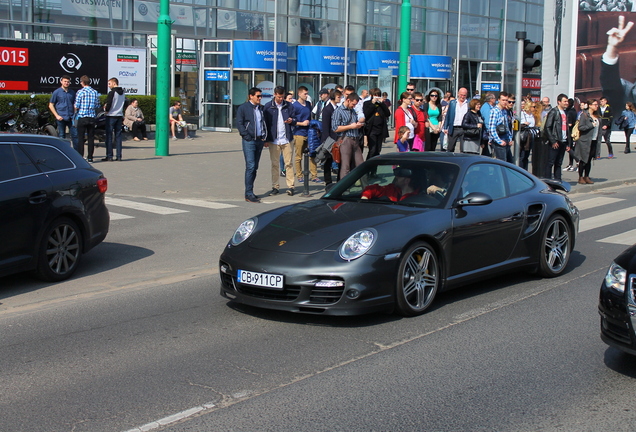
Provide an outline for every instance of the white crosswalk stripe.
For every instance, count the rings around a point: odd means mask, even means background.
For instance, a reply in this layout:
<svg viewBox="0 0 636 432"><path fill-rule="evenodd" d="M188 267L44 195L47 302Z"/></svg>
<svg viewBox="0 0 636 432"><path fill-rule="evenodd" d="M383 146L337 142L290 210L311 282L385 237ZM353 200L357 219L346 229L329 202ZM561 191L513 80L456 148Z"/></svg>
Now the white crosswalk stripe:
<svg viewBox="0 0 636 432"><path fill-rule="evenodd" d="M131 209L143 212L147 212L162 215L168 215L182 213L187 213L190 211L166 206L138 202L133 200L133 198L125 199L110 197L106 197L106 203L108 207L119 207ZM150 197L145 197L144 200L154 200L186 206L198 207L215 210L237 207L236 205L228 204L200 199L180 198ZM114 212L110 211L110 217L111 221L127 219L134 219L134 216Z"/></svg>
<svg viewBox="0 0 636 432"><path fill-rule="evenodd" d="M581 218L579 229L579 233L591 230L597 228L609 225L636 217L636 207L631 207L619 210L588 218Z"/></svg>
<svg viewBox="0 0 636 432"><path fill-rule="evenodd" d="M131 216L117 213L111 212L109 212L110 218L111 221L118 220L127 219L131 219L135 217L133 216Z"/></svg>
<svg viewBox="0 0 636 432"><path fill-rule="evenodd" d="M112 206L128 208L157 214L164 215L180 213L187 213L187 210L183 210L143 203L127 200L116 198L112 198L106 197L106 202L107 206L113 205Z"/></svg>
<svg viewBox="0 0 636 432"><path fill-rule="evenodd" d="M579 210L580 211L602 206L619 202L625 200L623 199L608 197L595 197L597 198L586 199L581 201L577 201L574 203Z"/></svg>
<svg viewBox="0 0 636 432"><path fill-rule="evenodd" d="M630 245L636 244L636 229L634 229L620 234L604 238L596 241L598 242L609 243L623 245L632 246Z"/></svg>
<svg viewBox="0 0 636 432"><path fill-rule="evenodd" d="M169 199L171 198L156 197L151 198L157 200L192 206L213 209L220 209L238 207L235 205L215 202L197 199L177 198Z"/></svg>

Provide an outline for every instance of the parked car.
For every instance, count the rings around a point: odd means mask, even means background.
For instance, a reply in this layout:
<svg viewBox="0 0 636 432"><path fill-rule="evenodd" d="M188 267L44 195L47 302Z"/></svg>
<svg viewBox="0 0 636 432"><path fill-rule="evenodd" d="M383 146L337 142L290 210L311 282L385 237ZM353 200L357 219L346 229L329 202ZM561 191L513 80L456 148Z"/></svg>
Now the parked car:
<svg viewBox="0 0 636 432"><path fill-rule="evenodd" d="M556 277L565 271L574 245L579 221L578 210L566 195L569 185L551 181L547 184L514 165L484 157L449 153L410 153L380 155L360 165L320 199L275 209L248 219L239 226L220 256L221 295L236 302L264 308L319 314L348 315L393 310L408 316L422 313L429 307L438 292L516 269L530 269L545 277Z"/></svg>
<svg viewBox="0 0 636 432"><path fill-rule="evenodd" d="M636 244L626 250L613 260L602 282L600 291L599 310L601 317L601 338L606 343L632 355L636 355L636 291Z"/></svg>
<svg viewBox="0 0 636 432"><path fill-rule="evenodd" d="M13 134L0 134L0 240L0 276L32 269L39 278L49 281L61 281L71 276L77 268L83 255L101 242L106 237L109 227L109 216L104 197L107 187L107 180L101 172L90 165L66 141L43 135Z"/></svg>

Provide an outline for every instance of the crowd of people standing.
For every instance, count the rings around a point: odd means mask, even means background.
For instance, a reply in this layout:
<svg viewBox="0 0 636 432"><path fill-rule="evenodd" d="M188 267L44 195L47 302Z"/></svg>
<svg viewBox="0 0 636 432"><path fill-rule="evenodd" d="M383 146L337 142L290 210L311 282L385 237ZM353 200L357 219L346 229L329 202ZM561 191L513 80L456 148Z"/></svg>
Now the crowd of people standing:
<svg viewBox="0 0 636 432"><path fill-rule="evenodd" d="M578 171L580 184L594 184L590 176L593 160L599 159L602 141L607 145L609 159L614 158L611 137L612 124L619 124L607 98L579 102L577 111L574 100L563 94L557 96L555 106L551 105L549 96L537 101L528 95L522 101L519 115L515 112L516 96L507 92L476 94L469 99L467 88L459 88L456 99L449 91L443 94L435 87L424 94L417 91L414 83L409 83L393 104L378 87L357 95L351 86L320 90L320 99L314 107L307 99L307 88L299 87L296 98L283 87L276 87L274 99L266 105L262 118L262 132L255 141L253 128L262 109L258 99L252 100L253 94L261 94L258 88L250 89L250 100L239 109L237 125L243 139L246 160L246 201L260 202L253 192L253 177L258 166L250 142L261 141L263 146L270 148L272 181L271 196L279 193L279 176L285 174L288 195L293 195L296 181L303 183L302 155L307 147L310 154L308 168L311 181L329 186L343 177L363 161L364 146L368 147L367 160L380 154L382 146L389 134L389 122L392 116L394 127L393 143L396 151L446 151L488 156L512 163L516 136L520 135L517 162L521 168L528 170L531 163L534 174L540 177L562 180L562 171ZM636 111L629 101L619 117L627 142L625 153L630 152L630 137L636 126ZM316 128L320 138L308 143L306 130ZM321 163L324 173L324 181L318 177L318 168ZM563 164L566 153L570 161L564 169ZM540 149L542 156L532 154ZM279 162L281 153L284 163Z"/></svg>

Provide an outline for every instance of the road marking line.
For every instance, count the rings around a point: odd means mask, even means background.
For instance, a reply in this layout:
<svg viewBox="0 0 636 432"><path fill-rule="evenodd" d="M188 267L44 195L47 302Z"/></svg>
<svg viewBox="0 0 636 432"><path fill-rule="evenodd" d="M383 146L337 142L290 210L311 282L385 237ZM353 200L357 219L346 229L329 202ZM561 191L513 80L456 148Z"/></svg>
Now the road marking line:
<svg viewBox="0 0 636 432"><path fill-rule="evenodd" d="M117 220L134 218L134 216L131 216L117 213L111 212L109 212L111 221Z"/></svg>
<svg viewBox="0 0 636 432"><path fill-rule="evenodd" d="M626 245L630 246L636 243L636 229L635 229L620 234L604 238L596 241L598 242L611 243L613 244Z"/></svg>
<svg viewBox="0 0 636 432"><path fill-rule="evenodd" d="M191 417L195 415L204 411L209 410L215 407L215 403L208 403L168 416L153 422L148 423L139 427L131 429L125 432L145 432L160 428L165 426L182 420L186 418Z"/></svg>
<svg viewBox="0 0 636 432"><path fill-rule="evenodd" d="M579 233L605 226L618 222L633 218L636 218L636 207L630 207L628 208L581 220L579 229Z"/></svg>
<svg viewBox="0 0 636 432"><path fill-rule="evenodd" d="M585 210L597 207L622 201L625 199L614 198L610 197L596 197L598 198L593 198L580 201L574 203L579 210Z"/></svg>
<svg viewBox="0 0 636 432"><path fill-rule="evenodd" d="M179 213L184 213L189 212L186 210L182 210L165 207L149 204L135 202L121 199L117 198L106 197L106 202L107 206L109 205L133 209L163 215Z"/></svg>
<svg viewBox="0 0 636 432"><path fill-rule="evenodd" d="M203 200L197 199L179 198L169 199L170 198L148 197L154 200L158 200L163 201L192 206L213 209L220 209L238 207L235 205L222 203Z"/></svg>

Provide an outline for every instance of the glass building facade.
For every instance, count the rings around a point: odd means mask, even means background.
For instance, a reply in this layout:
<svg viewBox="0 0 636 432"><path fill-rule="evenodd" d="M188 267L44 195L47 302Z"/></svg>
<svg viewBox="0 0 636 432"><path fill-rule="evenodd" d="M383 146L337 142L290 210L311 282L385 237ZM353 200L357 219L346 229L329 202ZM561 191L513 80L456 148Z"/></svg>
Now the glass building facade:
<svg viewBox="0 0 636 432"><path fill-rule="evenodd" d="M329 84L352 84L358 88L377 85L373 77L356 74L356 52L362 50L399 51L402 1L372 0L185 0L170 2L173 39L173 94L192 98L189 109L194 112L204 109L197 101L205 99L201 87L206 85L203 75L206 61L215 52L205 48L206 41L275 41L286 44L287 52L286 65L274 74L272 69L232 70L232 48L222 44L221 56L227 55L226 61L215 56L214 65L227 64L232 77L229 88L211 89L208 93L223 92L236 104L243 102L242 91L261 82L281 83L291 89L303 84L310 84L316 98L318 89ZM459 87L466 87L472 92L477 89L480 66L487 62L500 63L504 90L513 91L517 44L515 33L523 30L533 42L542 44L544 8L542 0L411 0L410 54L449 56L452 60L452 78L443 80L415 80L418 90L425 91L431 87L454 91ZM0 38L149 48L149 90L153 93L153 70L159 2L144 0L0 0ZM342 73L298 73L298 46L344 47L351 62ZM398 92L394 85L391 94Z"/></svg>

